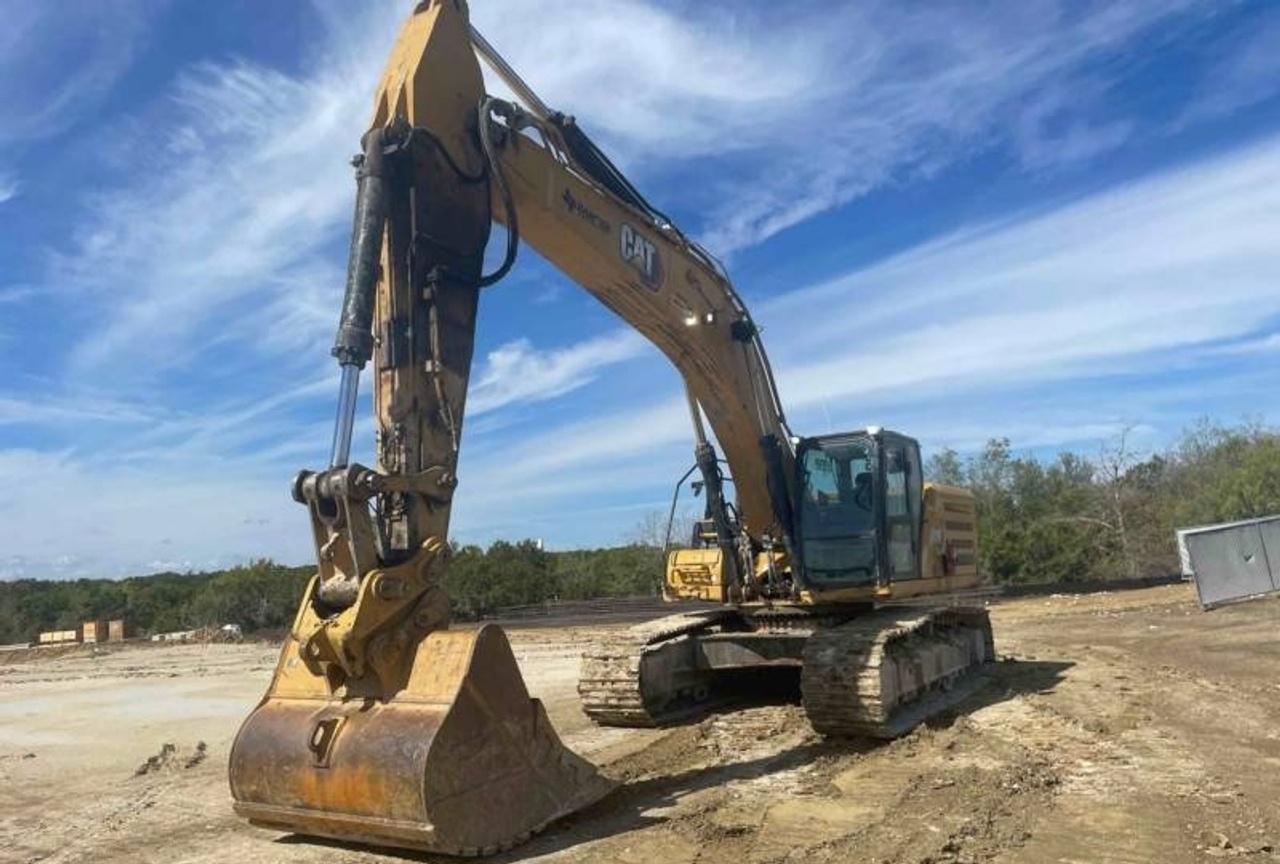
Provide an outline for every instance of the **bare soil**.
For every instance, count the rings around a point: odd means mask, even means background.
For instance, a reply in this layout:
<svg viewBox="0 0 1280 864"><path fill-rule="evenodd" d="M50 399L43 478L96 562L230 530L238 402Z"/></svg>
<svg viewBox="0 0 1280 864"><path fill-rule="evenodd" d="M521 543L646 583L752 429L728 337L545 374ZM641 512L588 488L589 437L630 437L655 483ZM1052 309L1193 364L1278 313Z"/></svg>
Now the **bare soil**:
<svg viewBox="0 0 1280 864"><path fill-rule="evenodd" d="M811 733L797 704L766 705L715 715L699 723L667 730L596 729L583 718L576 701L577 656L595 628L540 628L510 633L524 673L568 744L625 783L611 797L497 860L576 862L807 862L1200 862L1213 859L1280 860L1280 602L1272 599L1201 613L1189 588L1180 585L1120 593L1023 598L992 606L1000 661L983 689L957 711L894 743L824 741ZM273 646L221 644L15 652L0 657L0 862L391 862L432 858L319 842L252 828L233 817L225 777L226 756L238 723L263 693L276 656Z"/></svg>

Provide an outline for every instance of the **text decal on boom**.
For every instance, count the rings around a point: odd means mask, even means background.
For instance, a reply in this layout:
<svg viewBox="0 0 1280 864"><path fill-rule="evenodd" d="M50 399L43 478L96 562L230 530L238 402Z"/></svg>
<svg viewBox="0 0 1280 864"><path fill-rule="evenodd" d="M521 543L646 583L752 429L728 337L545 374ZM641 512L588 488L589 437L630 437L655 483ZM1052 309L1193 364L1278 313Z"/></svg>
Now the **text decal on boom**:
<svg viewBox="0 0 1280 864"><path fill-rule="evenodd" d="M661 260L657 246L625 221L621 226L620 237L620 253L622 260L640 273L647 287L656 292L660 289L663 278L663 270Z"/></svg>

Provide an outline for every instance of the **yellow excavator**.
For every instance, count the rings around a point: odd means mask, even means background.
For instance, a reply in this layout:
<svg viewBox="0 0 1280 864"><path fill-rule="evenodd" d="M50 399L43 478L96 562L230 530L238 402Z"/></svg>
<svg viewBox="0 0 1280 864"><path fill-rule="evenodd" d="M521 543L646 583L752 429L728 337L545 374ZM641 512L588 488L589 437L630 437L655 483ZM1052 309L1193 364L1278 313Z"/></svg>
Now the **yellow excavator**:
<svg viewBox="0 0 1280 864"><path fill-rule="evenodd" d="M415 5L388 60L356 165L357 193L345 295L334 350L342 374L329 468L296 476L292 495L309 510L318 562L266 693L235 738L228 771L236 812L257 825L309 835L463 855L495 853L608 794L614 784L562 744L539 701L529 696L504 633L496 626L451 630L443 579L449 553L447 538L480 293L510 271L523 240L661 349L685 379L704 509L693 544L669 554L664 593L692 610L618 633L585 653L579 690L585 712L602 725L663 725L749 695L761 675L791 676L813 727L824 734L892 737L958 702L995 654L985 610L889 604L978 586L974 506L967 491L923 483L918 444L908 437L881 429L803 439L789 431L758 329L718 262L643 197L571 118L548 108L470 24L465 0L423 0ZM376 468L350 463L350 449L359 377L371 362L376 416ZM493 273L483 273L485 249L493 222L506 226L505 255ZM486 95L479 62L484 61L518 98L514 102Z"/></svg>

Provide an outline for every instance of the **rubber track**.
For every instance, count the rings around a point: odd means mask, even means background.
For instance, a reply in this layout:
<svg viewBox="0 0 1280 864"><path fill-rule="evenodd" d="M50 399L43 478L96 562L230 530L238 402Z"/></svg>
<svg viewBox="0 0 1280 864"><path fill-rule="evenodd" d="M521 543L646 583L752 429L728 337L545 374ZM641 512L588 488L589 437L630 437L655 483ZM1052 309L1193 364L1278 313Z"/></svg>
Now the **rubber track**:
<svg viewBox="0 0 1280 864"><path fill-rule="evenodd" d="M596 724L609 726L652 727L677 719L680 712L667 712L655 715L646 709L639 678L640 659L647 647L708 629L724 621L739 617L733 609L719 609L673 615L631 627L625 631L595 643L583 655L578 690L584 711Z"/></svg>
<svg viewBox="0 0 1280 864"><path fill-rule="evenodd" d="M985 609L959 607L940 609L898 609L873 613L834 627L819 629L806 642L801 686L803 706L815 730L826 735L875 737L884 739L898 737L926 719L957 704L981 685L980 669L996 658L988 614ZM888 651L910 637L930 639L945 638L947 629L981 627L984 636L985 656L956 680L935 683L924 695L901 704L885 704L881 696L881 663Z"/></svg>

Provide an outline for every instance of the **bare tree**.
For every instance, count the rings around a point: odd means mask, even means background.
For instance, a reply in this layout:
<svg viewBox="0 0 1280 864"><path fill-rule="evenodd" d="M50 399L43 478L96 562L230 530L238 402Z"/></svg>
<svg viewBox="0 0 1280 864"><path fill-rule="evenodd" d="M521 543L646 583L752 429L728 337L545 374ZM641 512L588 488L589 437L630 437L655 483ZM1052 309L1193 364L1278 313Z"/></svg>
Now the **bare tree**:
<svg viewBox="0 0 1280 864"><path fill-rule="evenodd" d="M640 519L627 535L627 541L634 544L648 546L661 549L668 543L668 512L660 510L648 510ZM684 547L689 545L696 519L690 511L677 510L671 522L669 543L672 548Z"/></svg>
<svg viewBox="0 0 1280 864"><path fill-rule="evenodd" d="M1139 562L1130 533L1127 516L1130 506L1131 491L1128 472L1141 460L1130 445L1130 437L1133 430L1133 424L1127 424L1111 442L1104 443L1100 449L1098 468L1105 491L1110 526L1116 535L1121 551L1126 573L1131 579L1139 576Z"/></svg>
<svg viewBox="0 0 1280 864"><path fill-rule="evenodd" d="M665 513L656 509L645 511L626 536L627 542L638 545L662 548L664 542L667 519Z"/></svg>

